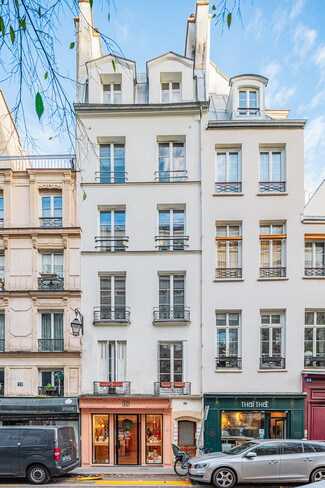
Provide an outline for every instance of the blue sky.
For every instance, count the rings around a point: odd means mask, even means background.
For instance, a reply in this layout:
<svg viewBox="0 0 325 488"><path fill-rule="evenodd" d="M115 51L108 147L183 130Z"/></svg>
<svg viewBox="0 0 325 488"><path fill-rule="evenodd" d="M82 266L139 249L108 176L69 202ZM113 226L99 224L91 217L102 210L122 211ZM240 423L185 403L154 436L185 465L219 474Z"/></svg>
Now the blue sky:
<svg viewBox="0 0 325 488"><path fill-rule="evenodd" d="M211 23L211 59L221 70L229 76L245 73L256 73L269 77L269 83L267 89L267 107L277 109L291 109L290 118L309 118L305 131L305 188L314 191L325 176L325 33L324 25L325 0L242 0L242 12L243 26L235 16L230 30ZM109 6L98 7L98 2L94 0L93 16L95 26L118 43L126 57L136 61L138 72L144 72L146 61L171 50L184 55L186 21L189 15L195 12L195 0L165 0L161 2L145 0L115 0L115 4L111 1ZM58 47L58 63L62 65L63 71L73 77L75 72L75 52L69 50L69 45L74 39L74 26L72 18L65 18L58 30L61 43ZM63 152L64 141L55 139L49 142L49 130L41 126L34 115L31 115L30 122L35 135L39 140L39 145L46 153ZM13 86L11 86L9 97L5 87L3 88L10 105ZM70 86L69 92L74 98L74 90ZM109 10L110 21L106 18Z"/></svg>

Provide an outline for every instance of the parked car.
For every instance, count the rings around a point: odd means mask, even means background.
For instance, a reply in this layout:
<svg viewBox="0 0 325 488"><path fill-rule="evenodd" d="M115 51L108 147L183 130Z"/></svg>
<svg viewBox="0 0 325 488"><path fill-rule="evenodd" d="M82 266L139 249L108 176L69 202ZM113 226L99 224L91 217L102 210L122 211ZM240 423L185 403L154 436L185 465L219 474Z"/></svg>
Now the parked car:
<svg viewBox="0 0 325 488"><path fill-rule="evenodd" d="M281 440L255 440L242 444L224 452L218 452L192 458L189 464L189 475L191 479L206 483L212 483L219 488L230 488L237 483L258 483L301 482L314 482L325 480L325 442L298 440Z"/></svg>
<svg viewBox="0 0 325 488"><path fill-rule="evenodd" d="M50 480L51 476L57 476L62 475L76 468L79 464L77 444L73 427L39 426L14 426L12 427L0 427L0 477L27 477L30 482L34 484L41 484L46 483Z"/></svg>

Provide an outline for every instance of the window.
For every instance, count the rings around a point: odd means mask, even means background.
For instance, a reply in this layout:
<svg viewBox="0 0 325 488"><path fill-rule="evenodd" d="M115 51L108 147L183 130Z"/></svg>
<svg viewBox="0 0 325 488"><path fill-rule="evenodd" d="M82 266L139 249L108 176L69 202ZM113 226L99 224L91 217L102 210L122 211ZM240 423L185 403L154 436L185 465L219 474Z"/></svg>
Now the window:
<svg viewBox="0 0 325 488"><path fill-rule="evenodd" d="M258 115L259 113L259 107L257 107L257 91L253 89L244 89L239 91L239 108L238 108L240 116L245 115L249 116L254 115Z"/></svg>
<svg viewBox="0 0 325 488"><path fill-rule="evenodd" d="M165 82L161 83L161 99L162 103L176 103L181 102L181 83L176 81L172 82Z"/></svg>
<svg viewBox="0 0 325 488"><path fill-rule="evenodd" d="M61 278L63 278L63 254L53 254L44 254L44 252L41 256L42 262L42 269L41 273L44 274L56 274Z"/></svg>
<svg viewBox="0 0 325 488"><path fill-rule="evenodd" d="M260 445L254 449L253 449L249 452L255 452L257 456L273 456L279 454L278 449L278 444L273 443L271 444L264 444Z"/></svg>
<svg viewBox="0 0 325 488"><path fill-rule="evenodd" d="M125 251L127 247L127 243L128 239L125 235L125 210L106 210L104 211L100 211L100 236L96 237L95 242L97 243L96 248L99 248L100 251Z"/></svg>
<svg viewBox="0 0 325 488"><path fill-rule="evenodd" d="M216 180L215 189L216 193L240 193L242 189L240 165L240 153L238 149L228 150L224 150L218 149L216 153Z"/></svg>
<svg viewBox="0 0 325 488"><path fill-rule="evenodd" d="M284 151L280 149L276 150L268 150L264 149L260 151L260 179L259 188L261 193L285 192L286 187L284 167Z"/></svg>
<svg viewBox="0 0 325 488"><path fill-rule="evenodd" d="M0 291L3 291L5 287L5 257L4 253L0 253Z"/></svg>
<svg viewBox="0 0 325 488"><path fill-rule="evenodd" d="M237 312L217 312L216 315L217 341L216 368L241 368L241 360L239 352L240 330L240 314Z"/></svg>
<svg viewBox="0 0 325 488"><path fill-rule="evenodd" d="M265 412L237 411L222 411L221 415L222 449L225 452L234 447L236 449L232 452L235 454L240 453L250 447L257 446L254 442L245 443L240 445L237 438L253 438L255 439L260 437L260 433L265 429Z"/></svg>
<svg viewBox="0 0 325 488"><path fill-rule="evenodd" d="M111 83L107 84L103 84L103 103L106 104L121 104L122 102L121 83Z"/></svg>
<svg viewBox="0 0 325 488"><path fill-rule="evenodd" d="M285 252L286 236L284 232L284 224L278 223L266 224L260 223L260 278L278 278L286 276L285 257Z"/></svg>
<svg viewBox="0 0 325 488"><path fill-rule="evenodd" d="M3 195L4 194L0 193L0 227L3 227L4 225L4 202Z"/></svg>
<svg viewBox="0 0 325 488"><path fill-rule="evenodd" d="M170 275L159 275L159 310L161 315L166 315L166 318L170 317L170 320L184 317L185 293L185 275L181 274L174 274Z"/></svg>
<svg viewBox="0 0 325 488"><path fill-rule="evenodd" d="M146 415L146 464L162 464L162 457L163 435L163 415Z"/></svg>
<svg viewBox="0 0 325 488"><path fill-rule="evenodd" d="M63 368L58 370L45 370L41 371L40 376L40 382L41 384L39 388L39 395L46 395L63 396L64 392L64 372Z"/></svg>
<svg viewBox="0 0 325 488"><path fill-rule="evenodd" d="M62 196L56 195L52 195L48 196L42 196L42 216L40 219L42 227L62 227Z"/></svg>
<svg viewBox="0 0 325 488"><path fill-rule="evenodd" d="M274 369L278 368L282 369L285 367L284 348L284 314L281 312L274 312L270 313L266 312L261 312L260 342L261 355L260 362L260 369Z"/></svg>
<svg viewBox="0 0 325 488"><path fill-rule="evenodd" d="M45 313L41 313L41 329L40 333L41 337L39 340L39 352L63 352L64 348L63 321L64 316L63 313L54 313L49 312Z"/></svg>
<svg viewBox="0 0 325 488"><path fill-rule="evenodd" d="M109 464L109 415L93 415L93 464Z"/></svg>
<svg viewBox="0 0 325 488"><path fill-rule="evenodd" d="M159 380L160 384L167 382L167 383L182 382L184 374L183 355L183 346L182 342L178 342L174 343L159 343Z"/></svg>
<svg viewBox="0 0 325 488"><path fill-rule="evenodd" d="M5 350L5 315L4 313L0 313L0 352L4 352Z"/></svg>
<svg viewBox="0 0 325 488"><path fill-rule="evenodd" d="M216 272L216 279L225 279L242 278L241 252L241 243L242 239L241 232L241 226L237 224L222 224L217 223L216 228L216 259L217 263Z"/></svg>
<svg viewBox="0 0 325 488"><path fill-rule="evenodd" d="M325 276L325 241L315 241L305 240L305 276L314 277ZM309 236L305 236L305 238Z"/></svg>
<svg viewBox="0 0 325 488"><path fill-rule="evenodd" d="M4 369L0 370L0 396L4 396L5 379L4 370L2 370Z"/></svg>
<svg viewBox="0 0 325 488"><path fill-rule="evenodd" d="M109 276L100 276L100 318L103 320L120 321L124 321L127 319L126 308L126 275L111 275Z"/></svg>
<svg viewBox="0 0 325 488"><path fill-rule="evenodd" d="M160 251L171 250L183 250L187 246L186 242L188 238L185 235L185 214L184 210L172 209L168 209L164 210L158 210L158 226L159 236L155 239L158 243L157 247Z"/></svg>
<svg viewBox="0 0 325 488"><path fill-rule="evenodd" d="M125 381L126 377L126 341L111 341L98 341L99 353L99 376L102 381L117 382L121 381Z"/></svg>
<svg viewBox="0 0 325 488"><path fill-rule="evenodd" d="M180 421L178 421L178 445L182 447L195 447L196 443L195 435L196 433L196 422L195 422L184 420Z"/></svg>
<svg viewBox="0 0 325 488"><path fill-rule="evenodd" d="M304 351L304 361L305 367L320 368L325 368L325 311L305 311L305 328Z"/></svg>
<svg viewBox="0 0 325 488"><path fill-rule="evenodd" d="M99 164L100 162L99 175L99 179L100 183L122 183L126 181L125 162L125 144L116 144L112 143L110 144L101 144L99 148L100 153Z"/></svg>
<svg viewBox="0 0 325 488"><path fill-rule="evenodd" d="M187 177L187 172L185 168L185 146L184 142L161 142L158 147L159 157L159 166L158 175L155 177L161 182L173 182L186 181Z"/></svg>

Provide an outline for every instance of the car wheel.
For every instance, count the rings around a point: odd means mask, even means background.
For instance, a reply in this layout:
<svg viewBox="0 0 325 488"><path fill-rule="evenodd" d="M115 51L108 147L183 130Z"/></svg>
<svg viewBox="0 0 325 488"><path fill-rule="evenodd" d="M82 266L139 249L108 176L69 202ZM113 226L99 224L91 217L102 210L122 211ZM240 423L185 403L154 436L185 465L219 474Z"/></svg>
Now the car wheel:
<svg viewBox="0 0 325 488"><path fill-rule="evenodd" d="M47 483L50 479L50 475L48 469L41 465L33 465L28 468L27 475L28 481L33 484L43 484Z"/></svg>
<svg viewBox="0 0 325 488"><path fill-rule="evenodd" d="M220 468L214 472L212 477L212 481L214 485L218 488L232 488L236 482L236 478L235 474L231 469L227 468Z"/></svg>
<svg viewBox="0 0 325 488"><path fill-rule="evenodd" d="M311 476L311 482L317 482L323 480L325 480L325 467L321 467L323 468L319 468L314 471Z"/></svg>

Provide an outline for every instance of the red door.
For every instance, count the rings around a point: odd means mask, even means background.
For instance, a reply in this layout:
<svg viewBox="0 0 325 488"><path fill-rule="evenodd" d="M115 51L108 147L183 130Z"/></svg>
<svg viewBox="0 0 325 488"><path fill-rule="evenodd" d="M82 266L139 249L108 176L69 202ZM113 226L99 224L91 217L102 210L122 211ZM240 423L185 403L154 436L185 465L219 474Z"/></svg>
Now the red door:
<svg viewBox="0 0 325 488"><path fill-rule="evenodd" d="M312 434L311 439L318 440L325 440L325 405L311 405L312 415L312 423L311 421Z"/></svg>

